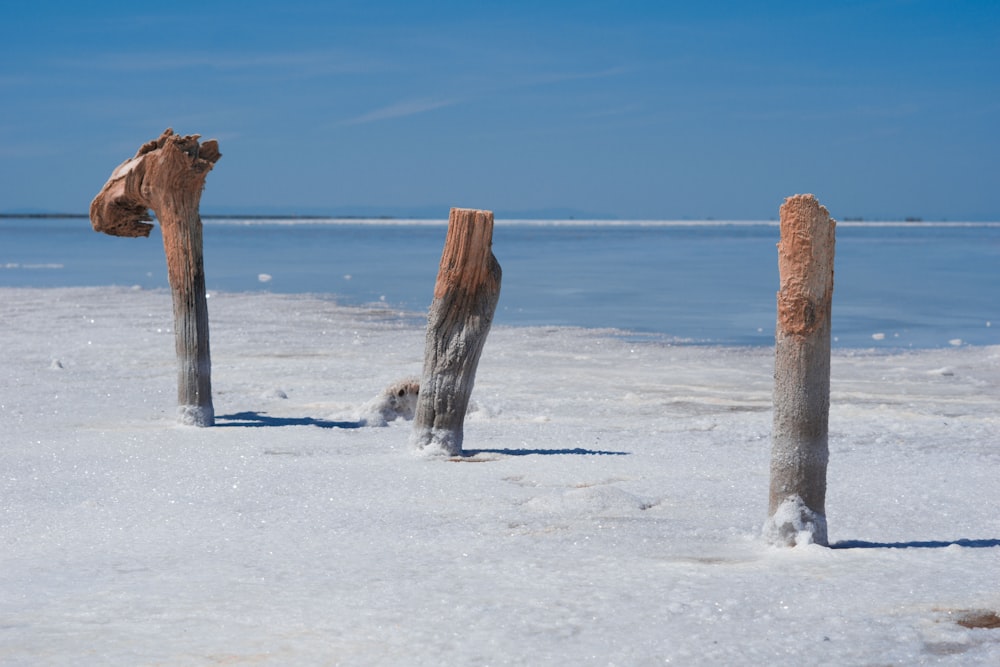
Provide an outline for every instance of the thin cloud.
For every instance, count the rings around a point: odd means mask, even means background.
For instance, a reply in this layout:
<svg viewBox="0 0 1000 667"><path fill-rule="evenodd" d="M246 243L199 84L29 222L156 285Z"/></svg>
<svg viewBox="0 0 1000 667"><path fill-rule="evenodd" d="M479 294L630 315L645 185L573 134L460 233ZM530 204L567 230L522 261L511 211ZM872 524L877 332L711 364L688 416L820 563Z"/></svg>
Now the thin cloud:
<svg viewBox="0 0 1000 667"><path fill-rule="evenodd" d="M415 115L454 105L459 101L452 99L435 100L431 99L418 99L416 100L406 100L373 110L342 122L341 125L356 125Z"/></svg>
<svg viewBox="0 0 1000 667"><path fill-rule="evenodd" d="M240 70L247 69L296 69L301 71L331 73L349 73L368 72L377 67L370 62L340 54L324 52L295 52L260 54L238 53L209 53L136 52L131 54L106 54L83 60L77 59L58 59L54 61L57 65L117 72L157 72L190 69Z"/></svg>

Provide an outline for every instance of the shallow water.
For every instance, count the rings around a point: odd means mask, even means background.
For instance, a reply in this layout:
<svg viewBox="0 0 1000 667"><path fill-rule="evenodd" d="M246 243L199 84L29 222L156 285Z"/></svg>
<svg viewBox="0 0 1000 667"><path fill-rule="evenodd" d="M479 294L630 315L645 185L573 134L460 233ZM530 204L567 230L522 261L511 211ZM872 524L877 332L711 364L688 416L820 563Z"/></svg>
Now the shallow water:
<svg viewBox="0 0 1000 667"><path fill-rule="evenodd" d="M776 223L649 223L500 220L494 232L494 252L505 271L496 323L515 325L561 325L623 329L644 337L728 345L768 345L773 342L778 230ZM1000 223L878 225L841 223L838 228L833 326L836 347L930 347L1000 343ZM420 314L429 306L445 233L444 221L249 221L209 219L204 225L206 279L210 290L327 294L348 306L376 302ZM121 239L93 233L87 220L16 219L0 219L0 286L137 286L148 289L168 287L158 226L149 239Z"/></svg>

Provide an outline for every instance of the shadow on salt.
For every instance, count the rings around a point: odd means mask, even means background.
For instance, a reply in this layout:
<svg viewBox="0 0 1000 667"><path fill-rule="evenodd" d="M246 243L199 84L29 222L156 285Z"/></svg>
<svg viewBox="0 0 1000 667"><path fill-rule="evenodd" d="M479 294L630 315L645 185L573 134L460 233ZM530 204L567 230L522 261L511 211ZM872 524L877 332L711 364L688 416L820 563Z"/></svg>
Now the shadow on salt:
<svg viewBox="0 0 1000 667"><path fill-rule="evenodd" d="M960 539L952 541L927 541L889 542L885 543L856 540L839 541L831 545L831 549L937 549L955 546L969 548L993 548L1000 547L1000 539Z"/></svg>
<svg viewBox="0 0 1000 667"><path fill-rule="evenodd" d="M619 451L593 450L582 448L556 449L512 449L505 448L501 449L487 449L465 450L465 455L471 457L482 455L520 456L539 455L568 455L591 456L626 456L632 454L629 452Z"/></svg>
<svg viewBox="0 0 1000 667"><path fill-rule="evenodd" d="M361 428L364 424L358 421L336 421L317 419L309 417L292 418L267 416L267 414L253 411L247 411L226 415L216 416L216 427L274 427L297 426L312 426L330 429L354 429Z"/></svg>

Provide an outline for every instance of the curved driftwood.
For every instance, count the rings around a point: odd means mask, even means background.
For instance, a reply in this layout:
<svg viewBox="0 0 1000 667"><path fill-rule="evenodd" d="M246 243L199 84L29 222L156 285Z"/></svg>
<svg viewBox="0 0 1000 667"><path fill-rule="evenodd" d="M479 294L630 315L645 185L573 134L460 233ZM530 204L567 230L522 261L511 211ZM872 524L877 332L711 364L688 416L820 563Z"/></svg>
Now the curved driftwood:
<svg viewBox="0 0 1000 667"><path fill-rule="evenodd" d="M199 144L199 135L180 136L167 129L159 138L143 145L135 156L117 167L89 208L94 230L111 235L130 237L148 236L152 227L148 210L152 208L161 225L173 302L176 348L178 360L178 391L179 419L183 423L201 426L214 425L214 411L211 394L211 371L208 318L202 245L202 224L199 213L200 198L207 175L221 156L215 139Z"/></svg>
<svg viewBox="0 0 1000 667"><path fill-rule="evenodd" d="M461 456L464 435L463 424L474 382L479 359L488 334L499 297L502 271L492 252L493 213L489 211L452 208L450 213L448 230L428 318L423 369L414 420L412 442L417 449L429 454L453 456Z"/></svg>
<svg viewBox="0 0 1000 667"><path fill-rule="evenodd" d="M828 541L825 507L830 389L830 341L836 223L812 195L798 195L787 198L780 210L781 241L778 245L780 288L777 298L774 404L768 521L765 525L765 534L772 543L792 546L803 541L826 545Z"/></svg>

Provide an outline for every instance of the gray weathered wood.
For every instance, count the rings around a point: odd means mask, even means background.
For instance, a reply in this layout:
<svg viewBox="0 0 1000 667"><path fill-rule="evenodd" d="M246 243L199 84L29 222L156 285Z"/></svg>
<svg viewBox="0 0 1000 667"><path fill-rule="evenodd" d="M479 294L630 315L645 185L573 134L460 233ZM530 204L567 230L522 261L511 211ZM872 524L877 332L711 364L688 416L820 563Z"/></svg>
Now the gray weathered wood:
<svg viewBox="0 0 1000 667"><path fill-rule="evenodd" d="M431 455L461 456L464 436L463 425L481 353L490 328L500 292L501 267L492 253L493 214L489 211L453 208L450 213L448 230L429 314L425 342L425 354L411 440L416 449Z"/></svg>
<svg viewBox="0 0 1000 667"><path fill-rule="evenodd" d="M780 285L777 301L774 402L768 521L765 525L765 537L774 544L791 546L804 542L828 544L825 504L828 451L828 426L830 391L830 341L836 223L812 195L796 195L787 199L780 209L781 240L778 245Z"/></svg>
<svg viewBox="0 0 1000 667"><path fill-rule="evenodd" d="M207 175L221 155L216 141L212 140L199 144L199 135L180 136L167 129L159 138L143 145L135 156L118 167L91 204L90 215L94 230L112 235L132 237L148 236L152 227L148 210L152 208L161 225L173 303L175 342L178 365L178 418L182 423L200 426L213 426L214 412L211 393L211 370L208 317L202 245L202 224L199 213L200 198Z"/></svg>

